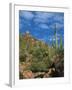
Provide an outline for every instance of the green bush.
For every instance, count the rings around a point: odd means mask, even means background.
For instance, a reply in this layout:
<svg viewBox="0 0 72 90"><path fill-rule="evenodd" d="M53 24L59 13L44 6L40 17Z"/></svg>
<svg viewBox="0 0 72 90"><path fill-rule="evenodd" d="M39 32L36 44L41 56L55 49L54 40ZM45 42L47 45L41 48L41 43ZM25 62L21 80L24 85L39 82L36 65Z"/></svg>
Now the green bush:
<svg viewBox="0 0 72 90"><path fill-rule="evenodd" d="M40 62L32 62L30 69L31 71L36 72L48 71L48 66L42 61Z"/></svg>
<svg viewBox="0 0 72 90"><path fill-rule="evenodd" d="M22 36L21 38L20 36L20 42L19 46L20 44L19 49L19 57L20 63L23 62L27 63L25 64L30 63L30 65L25 68L28 70L30 70L34 72L43 72L48 71L49 67L50 69L53 62L51 60L55 61L56 62L57 59L61 60L59 61L61 62L59 62L55 63L55 68L56 68L57 71L62 69L64 62L63 64L64 60L64 50L62 41L62 37L60 37L60 45L58 45L57 36L57 31L55 30L54 38L55 36L55 39L56 37L55 44L53 40L52 47L47 45L44 43L40 41L37 41L36 45L32 46L34 45L30 44L31 42L28 44L30 45L27 49L27 43ZM21 73L20 76L21 77L22 77ZM29 57L29 61L28 59ZM61 61L62 60L62 63Z"/></svg>

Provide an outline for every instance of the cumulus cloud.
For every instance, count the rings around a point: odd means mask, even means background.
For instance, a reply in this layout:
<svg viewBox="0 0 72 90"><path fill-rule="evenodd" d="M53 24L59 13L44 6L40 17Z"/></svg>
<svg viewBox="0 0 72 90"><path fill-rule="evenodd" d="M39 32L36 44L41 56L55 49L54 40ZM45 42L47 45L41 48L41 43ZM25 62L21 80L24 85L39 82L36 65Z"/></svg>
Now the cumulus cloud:
<svg viewBox="0 0 72 90"><path fill-rule="evenodd" d="M36 12L36 14L35 18L47 19L48 18L52 17L54 14L53 13L45 12Z"/></svg>
<svg viewBox="0 0 72 90"><path fill-rule="evenodd" d="M55 21L59 22L63 24L64 22L64 14L63 13L61 14L56 14L54 17L54 21Z"/></svg>
<svg viewBox="0 0 72 90"><path fill-rule="evenodd" d="M33 23L41 28L46 29L50 28L54 28L54 24L56 23L56 28L62 28L63 26L63 20L64 22L63 18L64 20L63 13L61 14L62 13L48 12L44 12L40 11L42 12L36 11L37 12L29 11L20 10L19 13L20 11L20 16L23 17L22 20L24 17L24 22L27 24L31 23L30 20L33 20ZM51 25L48 25L49 22L49 24L52 23ZM27 20L27 21L26 22L26 20Z"/></svg>
<svg viewBox="0 0 72 90"><path fill-rule="evenodd" d="M52 29L56 29L55 28L58 30L59 30L65 26L63 24L58 22L56 24L54 21L54 23L50 25L51 30Z"/></svg>
<svg viewBox="0 0 72 90"><path fill-rule="evenodd" d="M36 25L44 29L52 28L53 29L55 24L56 24L56 28L59 29L63 28L64 26L63 27L64 19L64 14L63 13L51 12L35 12L35 15L33 20ZM46 25L49 24L51 25Z"/></svg>
<svg viewBox="0 0 72 90"><path fill-rule="evenodd" d="M47 21L47 19L35 18L34 19L34 23L37 24L42 23L46 23Z"/></svg>
<svg viewBox="0 0 72 90"><path fill-rule="evenodd" d="M28 11L26 11L20 10L20 16L28 20L31 20L34 16L34 14L32 12Z"/></svg>
<svg viewBox="0 0 72 90"><path fill-rule="evenodd" d="M49 28L47 24L39 24L39 27L43 29L48 29Z"/></svg>
<svg viewBox="0 0 72 90"><path fill-rule="evenodd" d="M35 15L34 22L42 23L46 23L47 22L49 18L53 17L55 15L53 13L41 12L36 12Z"/></svg>

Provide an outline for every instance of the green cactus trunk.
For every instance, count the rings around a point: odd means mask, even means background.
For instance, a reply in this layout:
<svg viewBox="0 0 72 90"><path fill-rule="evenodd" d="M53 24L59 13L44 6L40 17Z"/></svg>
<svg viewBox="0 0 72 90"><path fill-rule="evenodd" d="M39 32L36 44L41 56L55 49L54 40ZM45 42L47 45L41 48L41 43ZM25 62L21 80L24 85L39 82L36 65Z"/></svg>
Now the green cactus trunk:
<svg viewBox="0 0 72 90"><path fill-rule="evenodd" d="M62 37L61 35L60 37L60 49L62 49L63 48Z"/></svg>
<svg viewBox="0 0 72 90"><path fill-rule="evenodd" d="M57 35L57 31L56 24L55 25L55 47L57 50L58 46Z"/></svg>

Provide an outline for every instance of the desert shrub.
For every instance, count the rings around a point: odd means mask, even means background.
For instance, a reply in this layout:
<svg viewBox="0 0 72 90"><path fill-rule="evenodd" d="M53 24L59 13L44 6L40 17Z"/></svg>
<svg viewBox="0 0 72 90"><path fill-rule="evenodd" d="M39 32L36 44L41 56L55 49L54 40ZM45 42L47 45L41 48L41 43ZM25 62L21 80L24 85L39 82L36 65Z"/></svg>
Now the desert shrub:
<svg viewBox="0 0 72 90"><path fill-rule="evenodd" d="M30 70L34 72L43 72L48 71L49 67L50 69L53 63L52 60L54 61L59 60L59 62L53 64L55 65L53 66L56 70L55 74L52 76L59 75L61 74L61 70L63 73L64 63L64 50L62 40L62 36L60 39L60 45L58 45L58 43L56 33L57 33L55 29L55 33L54 37L56 38L55 42L52 43L52 46L49 46L42 42L43 41L38 41L37 40L36 45L32 45L32 41L30 40L31 41L28 45L30 46L28 48L27 46L27 42L22 38L24 37L20 37L20 43L19 56L20 62L25 62L26 64L29 63L31 64L27 66L26 66L25 70ZM27 62L26 61L27 59Z"/></svg>
<svg viewBox="0 0 72 90"><path fill-rule="evenodd" d="M30 70L34 72L38 72L47 71L48 70L48 66L42 61L40 62L32 62L30 69Z"/></svg>
<svg viewBox="0 0 72 90"><path fill-rule="evenodd" d="M41 57L34 57L30 67L30 71L31 70L34 72L38 72L42 71L40 72L44 71L48 71L48 69L51 65L52 62L51 61L48 56L43 57L41 60L39 58Z"/></svg>
<svg viewBox="0 0 72 90"><path fill-rule="evenodd" d="M47 71L49 67L50 67L52 62L51 61L50 57L49 56L49 52L47 47L40 47L36 48L38 47L34 47L30 49L29 53L32 54L32 60L30 68L30 70L34 72L43 71Z"/></svg>
<svg viewBox="0 0 72 90"><path fill-rule="evenodd" d="M46 57L47 57L49 53L48 50L43 47L38 47L40 48L35 48L33 52L33 56L37 58L39 59L37 60L42 60Z"/></svg>
<svg viewBox="0 0 72 90"><path fill-rule="evenodd" d="M26 60L26 56L25 51L23 48L19 53L19 60L20 62L24 62Z"/></svg>
<svg viewBox="0 0 72 90"><path fill-rule="evenodd" d="M26 61L26 56L25 55L21 55L19 58L20 62L22 62Z"/></svg>

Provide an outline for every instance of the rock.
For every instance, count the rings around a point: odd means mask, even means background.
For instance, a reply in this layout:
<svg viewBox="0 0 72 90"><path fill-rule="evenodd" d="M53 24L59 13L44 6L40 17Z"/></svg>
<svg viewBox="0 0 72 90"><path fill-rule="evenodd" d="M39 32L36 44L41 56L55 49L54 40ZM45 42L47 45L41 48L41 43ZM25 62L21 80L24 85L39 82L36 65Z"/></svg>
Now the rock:
<svg viewBox="0 0 72 90"><path fill-rule="evenodd" d="M51 76L47 73L43 76L43 78L47 78Z"/></svg>
<svg viewBox="0 0 72 90"><path fill-rule="evenodd" d="M22 74L23 72L23 71L27 69L27 67L28 67L32 64L30 63L26 63L22 62L24 63L19 64L19 70Z"/></svg>
<svg viewBox="0 0 72 90"><path fill-rule="evenodd" d="M47 78L52 76L53 72L55 72L55 68L50 68L46 74L45 72L44 78Z"/></svg>
<svg viewBox="0 0 72 90"><path fill-rule="evenodd" d="M32 78L34 77L32 71L28 70L27 70L23 72L23 78L27 79Z"/></svg>
<svg viewBox="0 0 72 90"><path fill-rule="evenodd" d="M38 73L34 73L34 78L43 78L43 77L45 73L46 72L36 72Z"/></svg>
<svg viewBox="0 0 72 90"><path fill-rule="evenodd" d="M53 72L55 72L55 68L50 68L48 73L49 75Z"/></svg>

